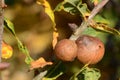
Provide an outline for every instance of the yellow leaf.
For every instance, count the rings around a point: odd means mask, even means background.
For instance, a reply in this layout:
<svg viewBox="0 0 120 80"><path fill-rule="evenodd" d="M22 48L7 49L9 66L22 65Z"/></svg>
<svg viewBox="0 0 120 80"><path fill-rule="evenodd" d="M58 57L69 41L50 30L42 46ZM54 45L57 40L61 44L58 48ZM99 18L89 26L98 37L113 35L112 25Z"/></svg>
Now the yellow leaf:
<svg viewBox="0 0 120 80"><path fill-rule="evenodd" d="M13 51L12 47L4 42L2 42L2 58L6 59L11 58L12 54L13 56Z"/></svg>
<svg viewBox="0 0 120 80"><path fill-rule="evenodd" d="M53 32L53 38L52 45L54 50L55 46L56 45L58 40L57 40L59 35L58 32Z"/></svg>
<svg viewBox="0 0 120 80"><path fill-rule="evenodd" d="M97 5L98 4L98 0L94 0L94 5Z"/></svg>
<svg viewBox="0 0 120 80"><path fill-rule="evenodd" d="M37 60L32 62L31 61L30 70L32 70L38 68L42 68L48 65L52 65L54 63L50 62L44 61L46 60L42 57Z"/></svg>
<svg viewBox="0 0 120 80"><path fill-rule="evenodd" d="M100 0L92 0L92 2L93 2L95 6L100 2L102 1Z"/></svg>
<svg viewBox="0 0 120 80"><path fill-rule="evenodd" d="M45 8L45 13L49 16L53 23L53 27L56 32L56 30L55 26L56 26L55 22L54 13L52 10L50 5L48 1L44 0L37 0L37 3L44 6Z"/></svg>

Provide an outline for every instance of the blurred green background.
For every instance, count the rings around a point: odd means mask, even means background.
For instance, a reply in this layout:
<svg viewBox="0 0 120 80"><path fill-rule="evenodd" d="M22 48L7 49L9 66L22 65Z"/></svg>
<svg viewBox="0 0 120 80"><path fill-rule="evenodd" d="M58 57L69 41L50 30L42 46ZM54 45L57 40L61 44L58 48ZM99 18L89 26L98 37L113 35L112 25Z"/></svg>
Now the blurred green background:
<svg viewBox="0 0 120 80"><path fill-rule="evenodd" d="M42 56L43 57L47 60L51 60L53 55L52 44L51 45L52 39L52 31L53 33L52 23L49 17L45 14L44 9L43 7L37 4L35 0L5 0L5 1L8 6L5 10L4 12L4 16L12 21L14 24L17 35L24 44L26 45L30 52L30 55L35 59L37 59ZM99 36L105 43L106 47L106 50L104 58L97 64L92 66L99 68L101 71L101 75L102 75L100 80L119 80L120 78L120 37L109 34L104 33L103 35ZM3 80L32 80L34 76L34 71L32 71L28 72L29 67L25 64L24 60L25 58L24 54L21 54L17 47L17 43L12 35L8 32L4 30L4 41L5 41L13 47L14 51L14 53L11 59L5 60L2 61L10 62L11 64L11 66L7 69L3 71L2 72L2 76ZM73 16L68 13L66 13L63 11L59 12L55 12L55 16L57 27L59 34L59 40L65 38L69 38L72 33L72 31L68 25L68 23L75 23L78 25L80 25L82 20L78 15ZM114 27L118 30L120 30L120 0L110 0L105 7L101 10L100 14L105 18L109 20L110 22L109 26ZM57 4L63 0L48 0L52 6L52 9L54 9ZM87 3L90 10L93 8L93 4L90 3L89 0L82 1ZM76 64L80 66L82 66L82 63L78 63L76 60L74 63L68 63L68 65L72 65ZM73 69L76 70L78 69Z"/></svg>

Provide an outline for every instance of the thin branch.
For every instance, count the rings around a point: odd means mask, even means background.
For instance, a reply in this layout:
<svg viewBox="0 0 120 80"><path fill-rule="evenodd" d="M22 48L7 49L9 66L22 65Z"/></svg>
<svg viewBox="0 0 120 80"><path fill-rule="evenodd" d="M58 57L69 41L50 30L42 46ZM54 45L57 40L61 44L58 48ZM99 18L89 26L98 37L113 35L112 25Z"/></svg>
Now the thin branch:
<svg viewBox="0 0 120 80"><path fill-rule="evenodd" d="M3 32L3 28L4 24L2 23L4 23L3 18L4 20L3 13L3 0L0 0L0 63L1 61L1 56L2 52L1 54L2 50L2 40Z"/></svg>
<svg viewBox="0 0 120 80"><path fill-rule="evenodd" d="M97 5L96 6L92 11L91 14L88 19L92 19L104 6L109 0L103 0Z"/></svg>
<svg viewBox="0 0 120 80"><path fill-rule="evenodd" d="M36 76L33 80L42 80L43 77L47 74L47 70L40 73L40 74Z"/></svg>
<svg viewBox="0 0 120 80"><path fill-rule="evenodd" d="M109 0L102 0L98 5L94 7L94 8L91 12L91 13L87 20L82 22L80 26L78 27L74 33L74 34L71 35L70 39L72 40L76 40L87 27L90 23L93 18L104 6Z"/></svg>

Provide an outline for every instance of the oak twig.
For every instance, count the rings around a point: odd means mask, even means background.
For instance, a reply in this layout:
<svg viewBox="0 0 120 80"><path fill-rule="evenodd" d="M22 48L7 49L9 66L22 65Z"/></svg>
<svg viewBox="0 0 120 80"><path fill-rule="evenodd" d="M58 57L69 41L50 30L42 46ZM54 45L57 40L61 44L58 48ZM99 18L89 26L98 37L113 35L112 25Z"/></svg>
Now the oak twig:
<svg viewBox="0 0 120 80"><path fill-rule="evenodd" d="M0 0L0 64L1 62L2 49L2 42L3 30L3 25L4 27L3 21L4 23L3 18L3 0ZM1 76L0 75L0 80L1 80ZM1 64L0 66L2 66Z"/></svg>
<svg viewBox="0 0 120 80"><path fill-rule="evenodd" d="M2 52L1 54L2 50L2 41L3 31L4 23L3 10L3 1L5 0L0 0L0 63L1 61L1 56Z"/></svg>
<svg viewBox="0 0 120 80"><path fill-rule="evenodd" d="M74 33L74 34L71 35L70 39L72 40L76 40L87 27L90 23L91 21L94 17L104 6L109 0L102 0L99 4L95 6L93 10L91 11L90 15L87 20L82 22L80 26L78 27Z"/></svg>

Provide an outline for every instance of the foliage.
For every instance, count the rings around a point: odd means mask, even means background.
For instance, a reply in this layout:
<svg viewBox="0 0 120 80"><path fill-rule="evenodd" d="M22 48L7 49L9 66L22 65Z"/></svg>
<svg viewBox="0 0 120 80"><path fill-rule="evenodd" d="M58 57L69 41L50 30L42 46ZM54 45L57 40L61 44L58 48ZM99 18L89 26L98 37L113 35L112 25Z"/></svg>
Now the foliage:
<svg viewBox="0 0 120 80"><path fill-rule="evenodd" d="M11 32L14 37L17 41L18 45L18 47L26 56L25 62L28 64L29 64L34 60L30 57L29 52L26 47L26 45L25 47L16 35L14 28L14 26L12 22L6 18L4 18L4 24L5 22L4 26L6 30L7 29L10 33Z"/></svg>
<svg viewBox="0 0 120 80"><path fill-rule="evenodd" d="M78 78L75 78L79 80L79 79L82 80L80 79L89 80L98 80L99 79L101 75L99 70L95 68L90 68L86 67L86 68L82 70L80 74L79 73ZM75 80L74 78L73 80Z"/></svg>
<svg viewBox="0 0 120 80"><path fill-rule="evenodd" d="M55 9L55 11L61 11L63 9L65 11L71 13L69 14L77 15L77 14L84 18L85 20L86 16L89 16L90 12L90 11L87 6L87 5L82 3L82 0L66 0L64 1L63 2L58 4L58 5Z"/></svg>
<svg viewBox="0 0 120 80"><path fill-rule="evenodd" d="M47 0L37 0L37 2L36 3L44 7L45 11L45 12L51 20L53 25L53 37L52 35L53 41L51 42L52 44L53 50L58 41L58 37L59 37L58 31L56 27L57 24L55 22L55 16L54 12L59 12L63 11L70 14L72 17L72 15L76 15L80 17L83 20L81 21L88 25L86 29L82 31L81 35L85 34L90 35L96 37L97 37L103 41L105 45L106 43L107 45L107 38L109 35L108 33L115 35L116 35L118 39L120 35L120 31L114 28L113 27L115 23L116 22L112 22L111 24L112 18L110 21L110 16L106 15L107 13L102 12L98 14L92 19L89 20L89 16L93 15L91 13L92 11L88 8L88 4L83 2L82 0L65 0L59 3L54 10L52 10L51 6ZM65 75L69 69L66 69L65 65L66 63L59 61L60 60L56 61L56 58L54 62L47 61L42 57L38 58L40 59L34 60L32 59L26 46L20 41L15 32L13 23L9 20L6 18L4 18L4 28L8 30L13 36L17 42L19 50L23 53L25 54L26 58L25 57L25 62L30 65L30 70L40 69L44 69L45 68L47 72L42 77L42 80L55 80L63 75ZM92 68L88 67L89 65L90 64L85 64L79 71L77 70L74 74L72 71L72 75L69 76L69 80L99 80L99 79L101 75L100 70L96 68ZM93 3L94 5L94 7L99 4L102 0L90 0L91 4ZM4 50L9 52L6 53L10 53L9 55L5 55L5 57L2 57L7 59L7 58L11 57L12 53L12 50L6 49ZM42 76L39 76L43 73L39 73L38 78L37 76L36 78L35 76L34 80L38 80ZM80 25L79 27L72 31L75 31L80 27L83 25ZM49 69L44 66L49 66L47 65L51 65L49 68ZM5 48L4 46L3 49Z"/></svg>

